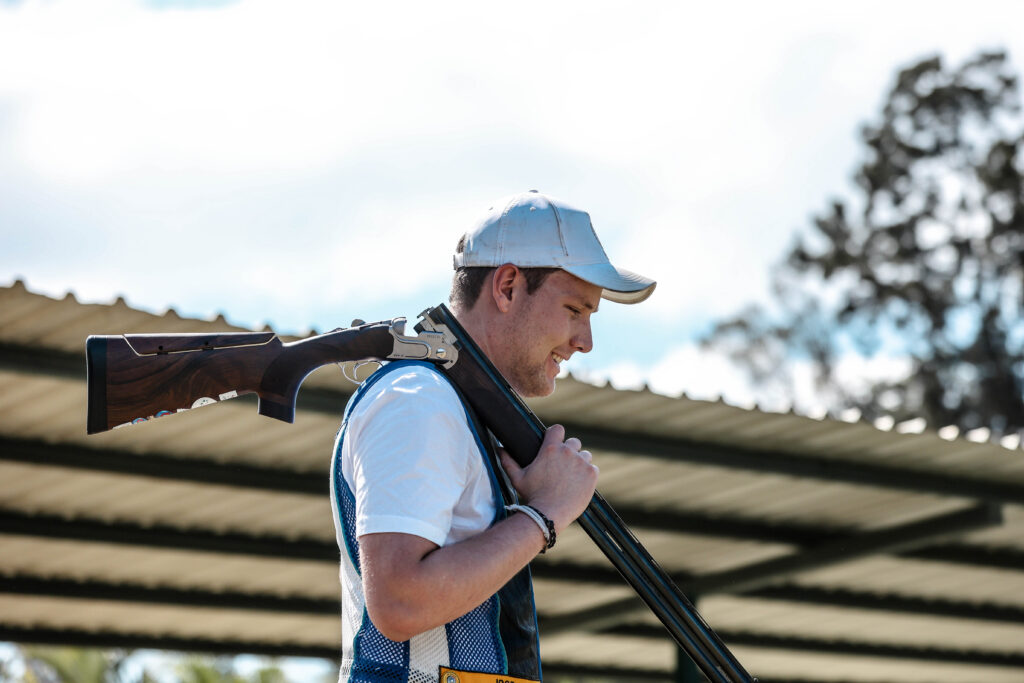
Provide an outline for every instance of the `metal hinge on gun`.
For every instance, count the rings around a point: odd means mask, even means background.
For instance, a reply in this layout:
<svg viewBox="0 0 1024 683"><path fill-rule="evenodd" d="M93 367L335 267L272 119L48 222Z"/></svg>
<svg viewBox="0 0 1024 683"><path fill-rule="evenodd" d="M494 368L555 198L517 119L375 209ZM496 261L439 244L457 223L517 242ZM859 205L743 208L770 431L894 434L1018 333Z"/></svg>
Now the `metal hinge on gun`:
<svg viewBox="0 0 1024 683"><path fill-rule="evenodd" d="M458 350L455 344L455 337L446 327L434 325L429 319L421 314L421 320L419 324L422 329L417 336L406 336L405 331L406 318L397 318L393 320L389 330L394 339L394 349L388 359L410 359L438 361L446 368L450 368L458 359Z"/></svg>

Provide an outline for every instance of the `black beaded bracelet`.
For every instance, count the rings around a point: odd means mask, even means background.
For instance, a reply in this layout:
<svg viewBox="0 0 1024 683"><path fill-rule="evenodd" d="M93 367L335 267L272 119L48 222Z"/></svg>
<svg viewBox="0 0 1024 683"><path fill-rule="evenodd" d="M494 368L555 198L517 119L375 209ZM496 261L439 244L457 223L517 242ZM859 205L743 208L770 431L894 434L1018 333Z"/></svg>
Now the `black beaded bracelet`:
<svg viewBox="0 0 1024 683"><path fill-rule="evenodd" d="M553 521L536 508L532 506L528 506L538 514L547 526L548 534L548 541L546 547L541 551L542 555L546 550L551 548L555 545L556 539L556 533Z"/></svg>
<svg viewBox="0 0 1024 683"><path fill-rule="evenodd" d="M512 512L521 511L536 522L544 535L546 542L545 548L541 550L541 554L545 554L546 550L552 548L556 541L556 533L554 523L543 513L535 507L531 505L523 505L515 504L506 506L506 510Z"/></svg>

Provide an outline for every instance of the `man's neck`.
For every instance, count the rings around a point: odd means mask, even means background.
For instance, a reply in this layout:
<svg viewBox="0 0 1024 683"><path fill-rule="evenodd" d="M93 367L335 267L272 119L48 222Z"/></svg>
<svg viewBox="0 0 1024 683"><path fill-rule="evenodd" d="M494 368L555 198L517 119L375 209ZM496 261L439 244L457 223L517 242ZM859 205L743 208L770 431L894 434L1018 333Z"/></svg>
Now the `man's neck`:
<svg viewBox="0 0 1024 683"><path fill-rule="evenodd" d="M488 324L487 316L479 311L480 305L468 310L461 308L452 308L452 314L486 356L494 363L495 358L492 352L492 347L490 336L493 326Z"/></svg>

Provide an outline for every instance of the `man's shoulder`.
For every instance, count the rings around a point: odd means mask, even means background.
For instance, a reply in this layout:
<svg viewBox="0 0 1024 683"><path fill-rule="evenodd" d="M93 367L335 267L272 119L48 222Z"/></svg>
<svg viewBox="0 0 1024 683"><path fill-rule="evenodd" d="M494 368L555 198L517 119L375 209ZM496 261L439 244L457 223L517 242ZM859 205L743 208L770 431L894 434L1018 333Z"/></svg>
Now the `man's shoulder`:
<svg viewBox="0 0 1024 683"><path fill-rule="evenodd" d="M373 441L380 441L396 434L418 434L429 443L452 443L453 439L472 438L470 423L466 408L454 387L446 377L432 366L420 363L404 363L400 366L385 366L373 380L348 407L346 421L348 434L356 441L367 438Z"/></svg>
<svg viewBox="0 0 1024 683"><path fill-rule="evenodd" d="M450 381L434 364L426 362L398 362L384 366L378 372L384 373L381 380L375 384L396 389L414 389L420 387L427 389L439 389L443 388L455 394L455 391Z"/></svg>
<svg viewBox="0 0 1024 683"><path fill-rule="evenodd" d="M437 408L443 408L446 404L454 407L462 403L449 379L432 364L426 363L402 363L388 365L377 371L383 374L376 378L371 377L373 384L368 386L360 402L394 402L405 403L411 401L418 403L425 401L435 404Z"/></svg>

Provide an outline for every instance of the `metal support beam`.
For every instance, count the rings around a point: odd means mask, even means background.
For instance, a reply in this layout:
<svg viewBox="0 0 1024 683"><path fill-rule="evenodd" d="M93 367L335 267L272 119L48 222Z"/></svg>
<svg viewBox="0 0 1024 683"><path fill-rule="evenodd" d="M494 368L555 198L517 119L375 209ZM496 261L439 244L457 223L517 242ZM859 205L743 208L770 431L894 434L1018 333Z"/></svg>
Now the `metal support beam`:
<svg viewBox="0 0 1024 683"><path fill-rule="evenodd" d="M591 681L613 681L617 682L626 681L643 681L651 683L673 683L670 672L648 669L623 668L587 665L572 663L544 662L542 667L545 678L556 676L584 678Z"/></svg>
<svg viewBox="0 0 1024 683"><path fill-rule="evenodd" d="M329 494L329 474L326 469L322 472L302 472L280 468L272 468L250 465L215 462L211 459L186 458L154 453L141 455L120 451L96 449L67 444L56 445L34 440L26 440L0 437L0 460L44 466L59 467L144 477L160 480L184 481L205 484L314 495L327 498Z"/></svg>
<svg viewBox="0 0 1024 683"><path fill-rule="evenodd" d="M915 597L892 593L881 593L791 585L770 587L744 593L744 597L791 602L827 607L847 607L857 609L917 615L1024 624L1024 607L986 603Z"/></svg>
<svg viewBox="0 0 1024 683"><path fill-rule="evenodd" d="M60 517L48 515L32 515L0 509L0 534L10 534L145 547L155 547L178 550L248 555L286 559L323 561L335 563L339 562L339 551L336 544L310 540L292 540L271 536L256 536L234 533L217 533L200 530L186 530L165 526L143 526L124 523L111 524L89 520L66 520Z"/></svg>
<svg viewBox="0 0 1024 683"><path fill-rule="evenodd" d="M902 556L911 559L988 568L996 568L1017 571L1024 569L1024 551L1008 547L997 548L973 545L962 543L953 543L947 545L917 549L903 554Z"/></svg>
<svg viewBox="0 0 1024 683"><path fill-rule="evenodd" d="M698 578L688 587L689 591L704 595L714 592L741 593L777 583L795 574L841 563L856 558L880 554L896 554L934 544L978 529L1001 525L1003 521L1002 510L998 505L984 504L913 523L859 534L830 541L805 551Z"/></svg>
<svg viewBox="0 0 1024 683"><path fill-rule="evenodd" d="M86 377L86 364L83 339L82 353L72 353L49 349L42 349L37 347L0 342L0 371L14 372L22 374L45 375L59 378L85 381Z"/></svg>
<svg viewBox="0 0 1024 683"><path fill-rule="evenodd" d="M939 562L967 567L1004 569L1012 571L1024 571L1024 551L1007 547L995 548L953 541L939 546L906 551L896 554L902 558L932 562ZM534 577L556 580L568 580L621 586L621 577L613 570L594 565L560 562L556 564L540 561L531 566ZM690 586L696 579L696 575L684 572L674 572L671 577L678 586ZM854 535L842 534L821 538L837 542ZM799 544L803 547L810 548L819 544ZM760 594L761 590L746 593L750 595Z"/></svg>
<svg viewBox="0 0 1024 683"><path fill-rule="evenodd" d="M6 641L30 644L102 648L150 649L232 655L252 654L276 657L308 657L326 659L338 662L340 658L340 646L303 645L288 643L190 638L111 632L97 632L80 630L0 626L0 641Z"/></svg>
<svg viewBox="0 0 1024 683"><path fill-rule="evenodd" d="M340 598L325 599L302 597L283 597L267 594L244 593L235 591L215 591L144 586L137 584L119 583L115 584L98 581L83 581L53 578L41 578L22 575L0 576L0 594L68 598L80 600L99 600L111 602L125 602L149 605L155 604L283 613L295 613L307 615L339 615Z"/></svg>

